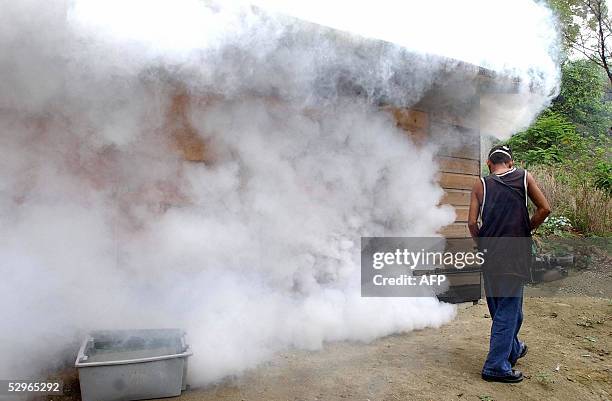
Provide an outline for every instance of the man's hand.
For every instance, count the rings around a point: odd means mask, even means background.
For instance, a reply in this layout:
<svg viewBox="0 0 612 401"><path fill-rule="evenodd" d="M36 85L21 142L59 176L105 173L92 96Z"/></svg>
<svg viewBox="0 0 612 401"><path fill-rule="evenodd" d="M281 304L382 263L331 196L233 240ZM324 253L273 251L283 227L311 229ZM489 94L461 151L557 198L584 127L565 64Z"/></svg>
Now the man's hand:
<svg viewBox="0 0 612 401"><path fill-rule="evenodd" d="M546 198L542 192L539 188L535 180L531 174L527 173L528 195L531 200L537 208L534 214L531 219L531 229L532 231L538 228L545 220L551 213L551 209L549 204Z"/></svg>
<svg viewBox="0 0 612 401"><path fill-rule="evenodd" d="M479 235L478 219L480 212L480 206L482 203L483 195L484 191L482 182L479 179L474 185L472 189L471 196L468 218L468 227L471 234L472 238L477 239Z"/></svg>

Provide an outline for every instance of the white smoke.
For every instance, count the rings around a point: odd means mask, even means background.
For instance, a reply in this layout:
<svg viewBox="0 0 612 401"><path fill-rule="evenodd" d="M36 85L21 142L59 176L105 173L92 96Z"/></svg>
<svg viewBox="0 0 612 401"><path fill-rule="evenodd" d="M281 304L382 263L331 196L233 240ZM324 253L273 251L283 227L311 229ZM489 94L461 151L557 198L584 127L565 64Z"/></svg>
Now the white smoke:
<svg viewBox="0 0 612 401"><path fill-rule="evenodd" d="M317 349L326 341L347 340L367 341L392 333L439 326L454 317L454 308L432 298L375 300L359 298L359 237L376 235L429 236L454 220L453 208L436 206L443 193L436 183L435 148L418 148L396 127L392 117L374 104L380 100L411 106L454 64L428 55L409 55L402 47L338 33L244 5L194 1L25 1L3 1L0 17L0 249L0 377L31 376L73 357L75 343L87 330L101 328L185 327L196 354L191 364L194 384L204 384L257 365L279 350L292 346ZM185 124L205 143L207 163L186 163L176 148L174 113L181 98L191 101L182 111ZM545 95L531 111L532 117L548 100ZM497 29L492 32L502 38L510 33ZM537 77L555 80L546 70ZM536 58L534 68L549 65ZM527 84L548 87L531 79ZM461 14L470 19L468 6ZM407 14L408 21L421 19ZM542 27L525 28L532 33Z"/></svg>
<svg viewBox="0 0 612 401"><path fill-rule="evenodd" d="M559 61L559 33L556 27L553 12L542 2L531 0L481 0L451 1L447 0L409 1L380 0L375 2L343 0L313 0L309 1L293 0L250 0L252 2L268 9L365 37L378 39L398 44L415 52L441 55L473 64L519 80L519 84L507 83L511 88L499 86L492 92L482 96L482 132L503 139L528 126L539 113L557 93L560 78Z"/></svg>

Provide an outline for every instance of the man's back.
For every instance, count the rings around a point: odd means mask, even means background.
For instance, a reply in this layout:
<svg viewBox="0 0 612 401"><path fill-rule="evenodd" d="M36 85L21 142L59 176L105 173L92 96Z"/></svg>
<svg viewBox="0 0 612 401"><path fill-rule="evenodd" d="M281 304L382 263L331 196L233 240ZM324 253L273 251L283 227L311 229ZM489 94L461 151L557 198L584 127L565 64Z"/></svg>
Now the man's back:
<svg viewBox="0 0 612 401"><path fill-rule="evenodd" d="M513 168L504 174L492 174L481 179L483 186L483 197L480 214L482 223L479 233L479 237L529 237L531 228L527 206L528 199L527 190L527 172L521 169Z"/></svg>

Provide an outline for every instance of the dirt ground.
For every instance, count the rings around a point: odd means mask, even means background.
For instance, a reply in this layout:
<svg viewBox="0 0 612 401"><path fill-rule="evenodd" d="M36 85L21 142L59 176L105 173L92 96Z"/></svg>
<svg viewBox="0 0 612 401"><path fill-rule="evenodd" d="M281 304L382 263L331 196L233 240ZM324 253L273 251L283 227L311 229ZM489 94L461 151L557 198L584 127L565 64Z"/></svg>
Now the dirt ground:
<svg viewBox="0 0 612 401"><path fill-rule="evenodd" d="M525 324L522 337L530 346L529 354L516 365L526 374L526 380L519 384L513 385L483 382L480 378L480 369L488 348L488 332L491 321L485 304L460 308L457 319L440 329L431 329L387 337L370 344L331 344L318 352L288 352L242 377L203 389L193 389L176 400L183 401L235 400L256 401L287 400L294 401L383 400L612 400L612 359L609 354L612 343L612 302L606 299L586 297L560 298L534 298L525 299Z"/></svg>
<svg viewBox="0 0 612 401"><path fill-rule="evenodd" d="M596 269L577 272L562 280L527 289L524 308L525 318L521 339L529 344L529 354L518 362L517 368L523 371L526 379L522 383L513 385L485 382L480 379L480 370L488 349L488 338L491 321L485 304L458 306L458 318L444 327L390 336L369 344L353 343L328 344L323 350L315 352L293 351L280 354L273 360L241 376L204 388L192 388L174 401L318 401L473 400L477 401L536 400L612 400L612 359L610 355L612 344L612 270L608 263ZM71 397L53 398L59 401L78 400L78 384Z"/></svg>

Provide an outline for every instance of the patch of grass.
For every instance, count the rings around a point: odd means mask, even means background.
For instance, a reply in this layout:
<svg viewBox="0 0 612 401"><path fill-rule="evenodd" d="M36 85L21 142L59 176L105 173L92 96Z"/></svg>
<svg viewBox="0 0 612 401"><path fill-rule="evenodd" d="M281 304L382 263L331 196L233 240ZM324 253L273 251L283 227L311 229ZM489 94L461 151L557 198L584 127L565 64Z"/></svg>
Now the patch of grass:
<svg viewBox="0 0 612 401"><path fill-rule="evenodd" d="M536 378L537 382L544 386L549 386L555 382L553 376L550 372L540 371L542 372L538 372L535 376L535 380Z"/></svg>

